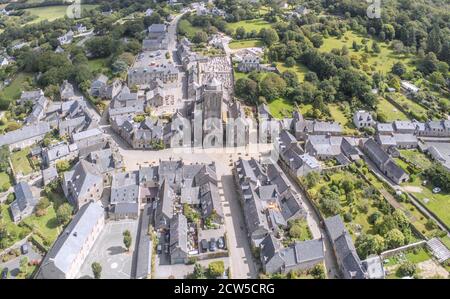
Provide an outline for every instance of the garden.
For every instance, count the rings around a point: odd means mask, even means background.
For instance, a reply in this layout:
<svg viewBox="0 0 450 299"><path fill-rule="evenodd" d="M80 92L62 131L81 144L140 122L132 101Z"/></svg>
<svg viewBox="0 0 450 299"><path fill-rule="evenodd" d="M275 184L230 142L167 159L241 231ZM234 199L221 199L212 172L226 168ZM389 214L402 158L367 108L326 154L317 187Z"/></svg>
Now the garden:
<svg viewBox="0 0 450 299"><path fill-rule="evenodd" d="M13 151L10 156L12 165L15 173L18 174L27 175L33 172L33 168L29 161L30 149L31 148L27 148L17 151Z"/></svg>

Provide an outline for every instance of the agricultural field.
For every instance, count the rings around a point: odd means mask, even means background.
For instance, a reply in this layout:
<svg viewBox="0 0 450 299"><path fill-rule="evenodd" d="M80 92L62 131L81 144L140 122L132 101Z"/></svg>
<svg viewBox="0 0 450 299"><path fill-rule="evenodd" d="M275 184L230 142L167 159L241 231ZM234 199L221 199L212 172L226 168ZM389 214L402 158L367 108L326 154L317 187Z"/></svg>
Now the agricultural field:
<svg viewBox="0 0 450 299"><path fill-rule="evenodd" d="M12 165L15 173L20 173L24 175L27 175L33 172L33 169L28 158L28 157L30 153L30 148L25 148L25 149L11 153L11 157L10 155Z"/></svg>
<svg viewBox="0 0 450 299"><path fill-rule="evenodd" d="M239 27L243 27L247 33L255 30L258 32L262 29L265 28L270 28L271 24L266 21L262 18L258 18L256 19L239 21L239 22L232 23L228 23L227 28L231 30L233 32Z"/></svg>
<svg viewBox="0 0 450 299"><path fill-rule="evenodd" d="M301 82L303 82L306 74L308 73L309 69L304 65L300 63L297 63L295 66L291 67L286 67L284 63L280 62L279 61L276 65L277 69L282 73L287 70L292 71L297 74L298 80Z"/></svg>
<svg viewBox="0 0 450 299"><path fill-rule="evenodd" d="M385 42L378 42L381 49L381 53L370 53L367 61L367 65L376 69L374 70L384 73L388 73L396 62L401 61L406 65L409 70L413 69L414 67L412 60L409 56L395 54ZM336 37L332 36L324 39L324 44L320 47L320 51L325 52L329 52L333 49L340 49L345 45L349 50L349 56L356 55L359 59L364 52L364 48L357 51L351 48L354 40L360 45L364 46L363 39L368 40L367 45L371 51L372 39L358 34L352 31L347 31L340 40Z"/></svg>
<svg viewBox="0 0 450 299"><path fill-rule="evenodd" d="M386 121L388 122L392 122L396 120L408 120L408 118L404 113L400 111L387 100L383 98L380 98L376 109L376 113L378 114L382 114L386 117Z"/></svg>
<svg viewBox="0 0 450 299"><path fill-rule="evenodd" d="M294 110L294 106L289 102L284 99L279 98L281 99L276 99L268 103L268 105L270 112L274 118L281 119L285 117L292 117L292 113Z"/></svg>
<svg viewBox="0 0 450 299"><path fill-rule="evenodd" d="M249 39L245 40L233 40L233 41L229 43L229 48L234 50L239 49L257 47L262 47L263 45L262 41L259 39Z"/></svg>
<svg viewBox="0 0 450 299"><path fill-rule="evenodd" d="M28 24L40 22L45 20L50 21L51 21L55 20L59 18L63 18L66 14L68 6L48 6L44 7L39 7L27 9L23 10L29 12L32 16L36 16L37 18L28 23ZM83 10L91 10L97 7L99 5L83 4L81 6L82 11Z"/></svg>

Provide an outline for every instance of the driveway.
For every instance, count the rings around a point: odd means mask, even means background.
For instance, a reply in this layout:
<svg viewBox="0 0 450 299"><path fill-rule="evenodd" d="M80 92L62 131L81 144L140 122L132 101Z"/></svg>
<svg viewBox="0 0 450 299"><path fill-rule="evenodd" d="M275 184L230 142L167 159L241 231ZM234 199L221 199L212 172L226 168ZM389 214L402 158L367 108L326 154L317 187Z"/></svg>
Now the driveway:
<svg viewBox="0 0 450 299"><path fill-rule="evenodd" d="M0 269L9 268L10 278L14 278L19 274L20 262L21 259L26 256L26 258L27 256L29 261L34 260L41 260L42 256L39 252L34 249L31 243L25 240L22 241L16 244L17 245L13 248L20 248L24 243L28 244L28 253L24 255L21 255L5 263L0 263Z"/></svg>

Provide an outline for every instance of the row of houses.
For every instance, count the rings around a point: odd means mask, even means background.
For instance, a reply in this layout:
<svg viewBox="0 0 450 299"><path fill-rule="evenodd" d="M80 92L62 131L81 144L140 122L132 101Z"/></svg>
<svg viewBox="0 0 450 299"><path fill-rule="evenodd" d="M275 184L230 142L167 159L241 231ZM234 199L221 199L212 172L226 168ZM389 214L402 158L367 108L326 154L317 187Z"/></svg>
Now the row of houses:
<svg viewBox="0 0 450 299"><path fill-rule="evenodd" d="M243 211L249 239L253 248L259 248L262 265L265 273L286 273L292 270L304 270L322 262L324 258L323 249L323 243L321 239L295 242L286 247L282 246L281 238L290 221L306 218L306 211L296 192L290 185L289 180L277 164L262 164L254 159L247 160L239 159L234 166L233 173Z"/></svg>

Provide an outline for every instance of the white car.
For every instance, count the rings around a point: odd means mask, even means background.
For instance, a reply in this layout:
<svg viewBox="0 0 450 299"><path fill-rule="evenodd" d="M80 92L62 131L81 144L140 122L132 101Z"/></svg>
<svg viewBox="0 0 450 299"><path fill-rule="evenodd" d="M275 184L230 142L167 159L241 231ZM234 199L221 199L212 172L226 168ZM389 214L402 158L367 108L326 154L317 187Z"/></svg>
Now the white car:
<svg viewBox="0 0 450 299"><path fill-rule="evenodd" d="M437 187L433 188L432 192L436 194L437 193L441 192L441 188Z"/></svg>

